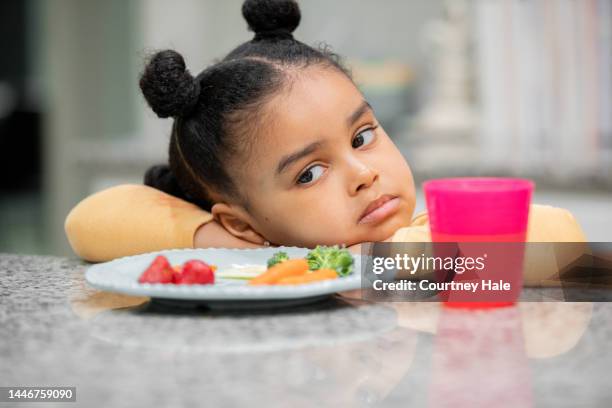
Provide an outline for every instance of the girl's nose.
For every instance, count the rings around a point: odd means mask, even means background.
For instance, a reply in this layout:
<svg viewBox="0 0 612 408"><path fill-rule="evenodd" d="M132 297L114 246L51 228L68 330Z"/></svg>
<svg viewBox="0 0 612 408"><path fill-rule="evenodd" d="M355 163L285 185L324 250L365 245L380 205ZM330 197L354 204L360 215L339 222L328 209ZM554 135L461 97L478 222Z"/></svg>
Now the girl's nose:
<svg viewBox="0 0 612 408"><path fill-rule="evenodd" d="M351 179L349 183L349 194L355 195L362 189L370 187L378 178L378 173L368 166L363 163L358 163L357 166L353 166L352 169L351 176L350 174Z"/></svg>

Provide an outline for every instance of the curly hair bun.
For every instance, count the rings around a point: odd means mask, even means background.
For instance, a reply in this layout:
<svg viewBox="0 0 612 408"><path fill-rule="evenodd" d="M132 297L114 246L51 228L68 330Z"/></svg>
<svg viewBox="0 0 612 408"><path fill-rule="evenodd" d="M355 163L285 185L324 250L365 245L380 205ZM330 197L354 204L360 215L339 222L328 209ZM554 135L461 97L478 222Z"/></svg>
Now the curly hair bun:
<svg viewBox="0 0 612 408"><path fill-rule="evenodd" d="M139 84L144 96L152 110L161 118L187 116L192 110L198 101L200 90L199 85L186 68L184 59L180 54L172 50L164 50L153 55L142 74Z"/></svg>
<svg viewBox="0 0 612 408"><path fill-rule="evenodd" d="M177 197L183 198L184 194L180 187L176 178L167 164L161 164L159 165L155 165L149 168L146 172L143 181L145 185L152 187Z"/></svg>
<svg viewBox="0 0 612 408"><path fill-rule="evenodd" d="M299 7L296 1L292 0L246 0L243 4L242 9L242 13L249 26L249 29L256 34L255 39L272 38L292 38L292 32L296 29L299 24L301 16Z"/></svg>

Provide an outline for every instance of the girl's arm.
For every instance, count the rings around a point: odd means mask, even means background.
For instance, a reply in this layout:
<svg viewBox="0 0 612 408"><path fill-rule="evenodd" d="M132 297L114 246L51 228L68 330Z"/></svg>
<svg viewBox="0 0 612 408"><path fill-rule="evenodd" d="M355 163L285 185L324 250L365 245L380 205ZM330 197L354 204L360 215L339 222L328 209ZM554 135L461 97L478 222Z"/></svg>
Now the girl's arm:
<svg viewBox="0 0 612 408"><path fill-rule="evenodd" d="M583 254L588 252L587 239L580 225L572 213L566 209L540 204L531 204L530 209L527 236L527 242L540 242L544 244L527 246L525 254L524 284L528 286L554 285L560 271ZM417 244L431 241L427 217L420 217L412 222L411 226L399 229L391 238L391 242L399 242L414 243L415 253L421 253L425 247Z"/></svg>
<svg viewBox="0 0 612 408"><path fill-rule="evenodd" d="M244 247L252 245L235 238L214 221L212 215L193 204L145 185L120 185L96 193L79 202L70 212L65 221L65 229L68 240L75 253L83 259L93 262L107 261L119 257L166 249L220 246L229 247Z"/></svg>

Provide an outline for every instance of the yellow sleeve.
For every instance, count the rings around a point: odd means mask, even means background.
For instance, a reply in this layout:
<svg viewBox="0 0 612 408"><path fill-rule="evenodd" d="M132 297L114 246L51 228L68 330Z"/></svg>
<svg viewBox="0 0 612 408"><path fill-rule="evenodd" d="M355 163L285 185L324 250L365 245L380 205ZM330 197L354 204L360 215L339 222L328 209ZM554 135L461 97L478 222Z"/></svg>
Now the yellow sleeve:
<svg viewBox="0 0 612 408"><path fill-rule="evenodd" d="M567 209L544 205L533 204L530 208L527 237L527 242L538 242L547 243L527 246L525 254L524 275L524 285L529 286L557 286L559 282L559 275L565 268L583 255L590 252L586 236L580 225L572 213Z"/></svg>
<svg viewBox="0 0 612 408"><path fill-rule="evenodd" d="M527 242L587 242L586 237L581 227L574 216L569 210L548 205L532 204L530 208L527 236Z"/></svg>
<svg viewBox="0 0 612 408"><path fill-rule="evenodd" d="M194 234L200 226L212 220L212 215L195 205L149 186L127 184L110 188L91 195L80 202L70 211L65 221L65 230L69 243L76 254L87 261L94 262L106 261L119 257L172 248L193 248Z"/></svg>

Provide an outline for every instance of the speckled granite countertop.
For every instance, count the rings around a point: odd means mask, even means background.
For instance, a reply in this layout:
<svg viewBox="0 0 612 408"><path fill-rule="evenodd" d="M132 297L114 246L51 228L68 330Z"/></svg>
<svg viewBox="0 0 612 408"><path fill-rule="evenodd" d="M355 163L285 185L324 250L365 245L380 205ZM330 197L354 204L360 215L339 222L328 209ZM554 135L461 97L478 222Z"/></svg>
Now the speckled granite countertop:
<svg viewBox="0 0 612 408"><path fill-rule="evenodd" d="M40 256L0 255L0 386L76 386L78 402L63 404L70 407L204 406L219 407L248 406L287 407L328 406L470 406L612 407L612 388L609 375L612 365L612 303L529 303L488 312L450 311L432 303L366 303L355 293L342 294L321 303L285 310L233 313L173 309L150 303L148 299L104 293L88 287L83 278L87 264L75 259ZM39 403L18 403L18 407L43 406Z"/></svg>

